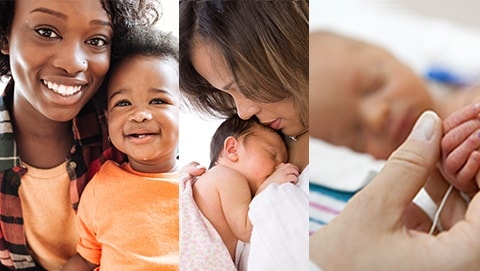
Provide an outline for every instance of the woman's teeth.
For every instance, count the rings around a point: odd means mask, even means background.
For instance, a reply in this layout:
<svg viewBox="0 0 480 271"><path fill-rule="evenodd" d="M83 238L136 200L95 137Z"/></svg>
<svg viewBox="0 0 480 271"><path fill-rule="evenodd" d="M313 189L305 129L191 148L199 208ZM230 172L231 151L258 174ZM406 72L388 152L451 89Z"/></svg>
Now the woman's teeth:
<svg viewBox="0 0 480 271"><path fill-rule="evenodd" d="M75 94L81 90L82 86L68 86L54 83L46 81L43 81L43 82L48 88L56 93L61 95L64 96L70 96L74 94Z"/></svg>

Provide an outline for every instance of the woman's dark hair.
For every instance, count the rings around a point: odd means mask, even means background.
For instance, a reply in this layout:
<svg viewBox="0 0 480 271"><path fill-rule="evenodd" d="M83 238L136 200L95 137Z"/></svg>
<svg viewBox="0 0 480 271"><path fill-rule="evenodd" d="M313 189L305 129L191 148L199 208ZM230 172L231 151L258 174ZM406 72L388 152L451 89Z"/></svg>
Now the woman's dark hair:
<svg viewBox="0 0 480 271"><path fill-rule="evenodd" d="M120 40L130 28L136 25L152 25L158 20L161 15L161 6L159 0L99 0L102 4L103 7L110 17L113 25L113 33L112 44L114 44ZM0 48L6 45L6 39L12 25L15 8L15 0L0 0ZM0 54L0 77L6 75L10 75L10 65L8 55ZM112 54L114 52L112 47Z"/></svg>
<svg viewBox="0 0 480 271"><path fill-rule="evenodd" d="M285 0L273 1L240 0L234 1L210 0L212 1L180 1L180 87L185 98L184 102L192 108L211 115L221 117L226 117L236 112L234 101L229 95L213 87L195 71L191 61L193 45L200 44L210 46L218 51L223 56L226 63L226 67L239 87L238 91L250 100L269 103L276 102L285 98L293 97L302 123L308 127L308 37L309 33L308 22L308 0L289 1Z"/></svg>
<svg viewBox="0 0 480 271"><path fill-rule="evenodd" d="M210 163L209 168L215 166L224 147L224 142L227 137L232 136L238 139L242 137L244 141L247 140L248 135L252 134L252 129L256 127L263 129L267 129L278 134L280 138L284 141L284 136L278 131L272 129L268 127L263 126L255 116L247 120L242 120L236 113L221 123L217 129L212 137L210 145Z"/></svg>

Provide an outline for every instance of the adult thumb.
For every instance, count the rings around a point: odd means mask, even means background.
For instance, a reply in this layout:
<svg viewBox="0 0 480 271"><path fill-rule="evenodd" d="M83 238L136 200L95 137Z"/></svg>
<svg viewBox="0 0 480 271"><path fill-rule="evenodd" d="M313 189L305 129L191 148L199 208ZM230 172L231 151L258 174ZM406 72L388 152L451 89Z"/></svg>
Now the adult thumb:
<svg viewBox="0 0 480 271"><path fill-rule="evenodd" d="M407 139L389 158L383 168L370 184L361 192L370 193L372 200L378 200L375 204L383 210L377 210L383 214L389 214L399 218L405 209L424 184L438 161L440 152L440 142L442 134L442 123L438 116L432 111L426 111L421 115Z"/></svg>

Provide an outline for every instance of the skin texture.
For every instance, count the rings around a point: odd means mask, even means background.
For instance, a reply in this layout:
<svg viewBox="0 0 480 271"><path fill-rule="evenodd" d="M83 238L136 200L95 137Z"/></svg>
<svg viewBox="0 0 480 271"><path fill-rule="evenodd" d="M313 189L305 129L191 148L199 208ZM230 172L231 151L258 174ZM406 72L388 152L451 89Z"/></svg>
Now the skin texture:
<svg viewBox="0 0 480 271"><path fill-rule="evenodd" d="M70 149L72 142L70 122L93 95L100 85L109 66L110 48L110 40L113 33L108 16L98 0L78 1L80 2L42 1L17 1L14 18L7 45L1 52L9 55L15 85L13 107L14 122L16 127L16 138L22 160L34 166L42 168L50 168L64 161ZM73 95L57 94L60 85L76 88ZM46 82L50 82L51 87L46 86ZM46 154L41 156L34 155L38 153Z"/></svg>
<svg viewBox="0 0 480 271"><path fill-rule="evenodd" d="M233 261L235 257L235 251L238 240L249 242L252 228L248 215L249 205L254 195L258 194L270 184L275 183L281 184L290 182L295 183L299 175L298 168L292 164L286 163L288 156L286 147L279 135L272 131L258 125L252 130L252 134L235 138L231 136L225 139L223 151L214 167L200 177L193 185L193 196L200 210L216 229L228 249Z"/></svg>
<svg viewBox="0 0 480 271"><path fill-rule="evenodd" d="M192 51L192 63L198 73L210 83L214 87L227 93L233 97L237 110L238 115L243 119L247 119L253 116L257 117L261 123L274 129L278 130L287 135L298 135L305 131L305 128L300 121L292 98L288 98L272 103L265 103L257 102L247 98L239 92L239 86L235 84L222 56L215 47L205 43L195 42ZM288 148L290 155L289 161L295 164L302 170L308 162L308 155L305 155L305 150L308 149L308 137L304 136L299 138L298 144L289 144Z"/></svg>
<svg viewBox="0 0 480 271"><path fill-rule="evenodd" d="M144 172L169 172L175 168L178 142L179 106L178 71L172 60L140 56L136 56L125 59L114 69L108 85L108 116L109 132L112 143L121 151L127 154L133 169Z"/></svg>

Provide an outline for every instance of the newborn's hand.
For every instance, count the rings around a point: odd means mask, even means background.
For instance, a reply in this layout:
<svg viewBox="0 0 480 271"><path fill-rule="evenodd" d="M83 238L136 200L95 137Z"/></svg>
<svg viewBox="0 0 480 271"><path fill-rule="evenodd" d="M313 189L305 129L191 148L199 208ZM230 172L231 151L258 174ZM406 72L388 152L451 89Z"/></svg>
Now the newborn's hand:
<svg viewBox="0 0 480 271"><path fill-rule="evenodd" d="M480 102L463 108L455 112L443 121L444 135L441 142L442 153L442 157L440 165L440 169L446 179L458 189L463 192L471 195L478 191L478 185L475 178L480 168L480 154L479 150L480 146Z"/></svg>
<svg viewBox="0 0 480 271"><path fill-rule="evenodd" d="M275 170L265 181L266 184L276 183L280 184L289 182L294 184L298 181L299 171L298 167L290 163L283 163L279 165L278 165Z"/></svg>

